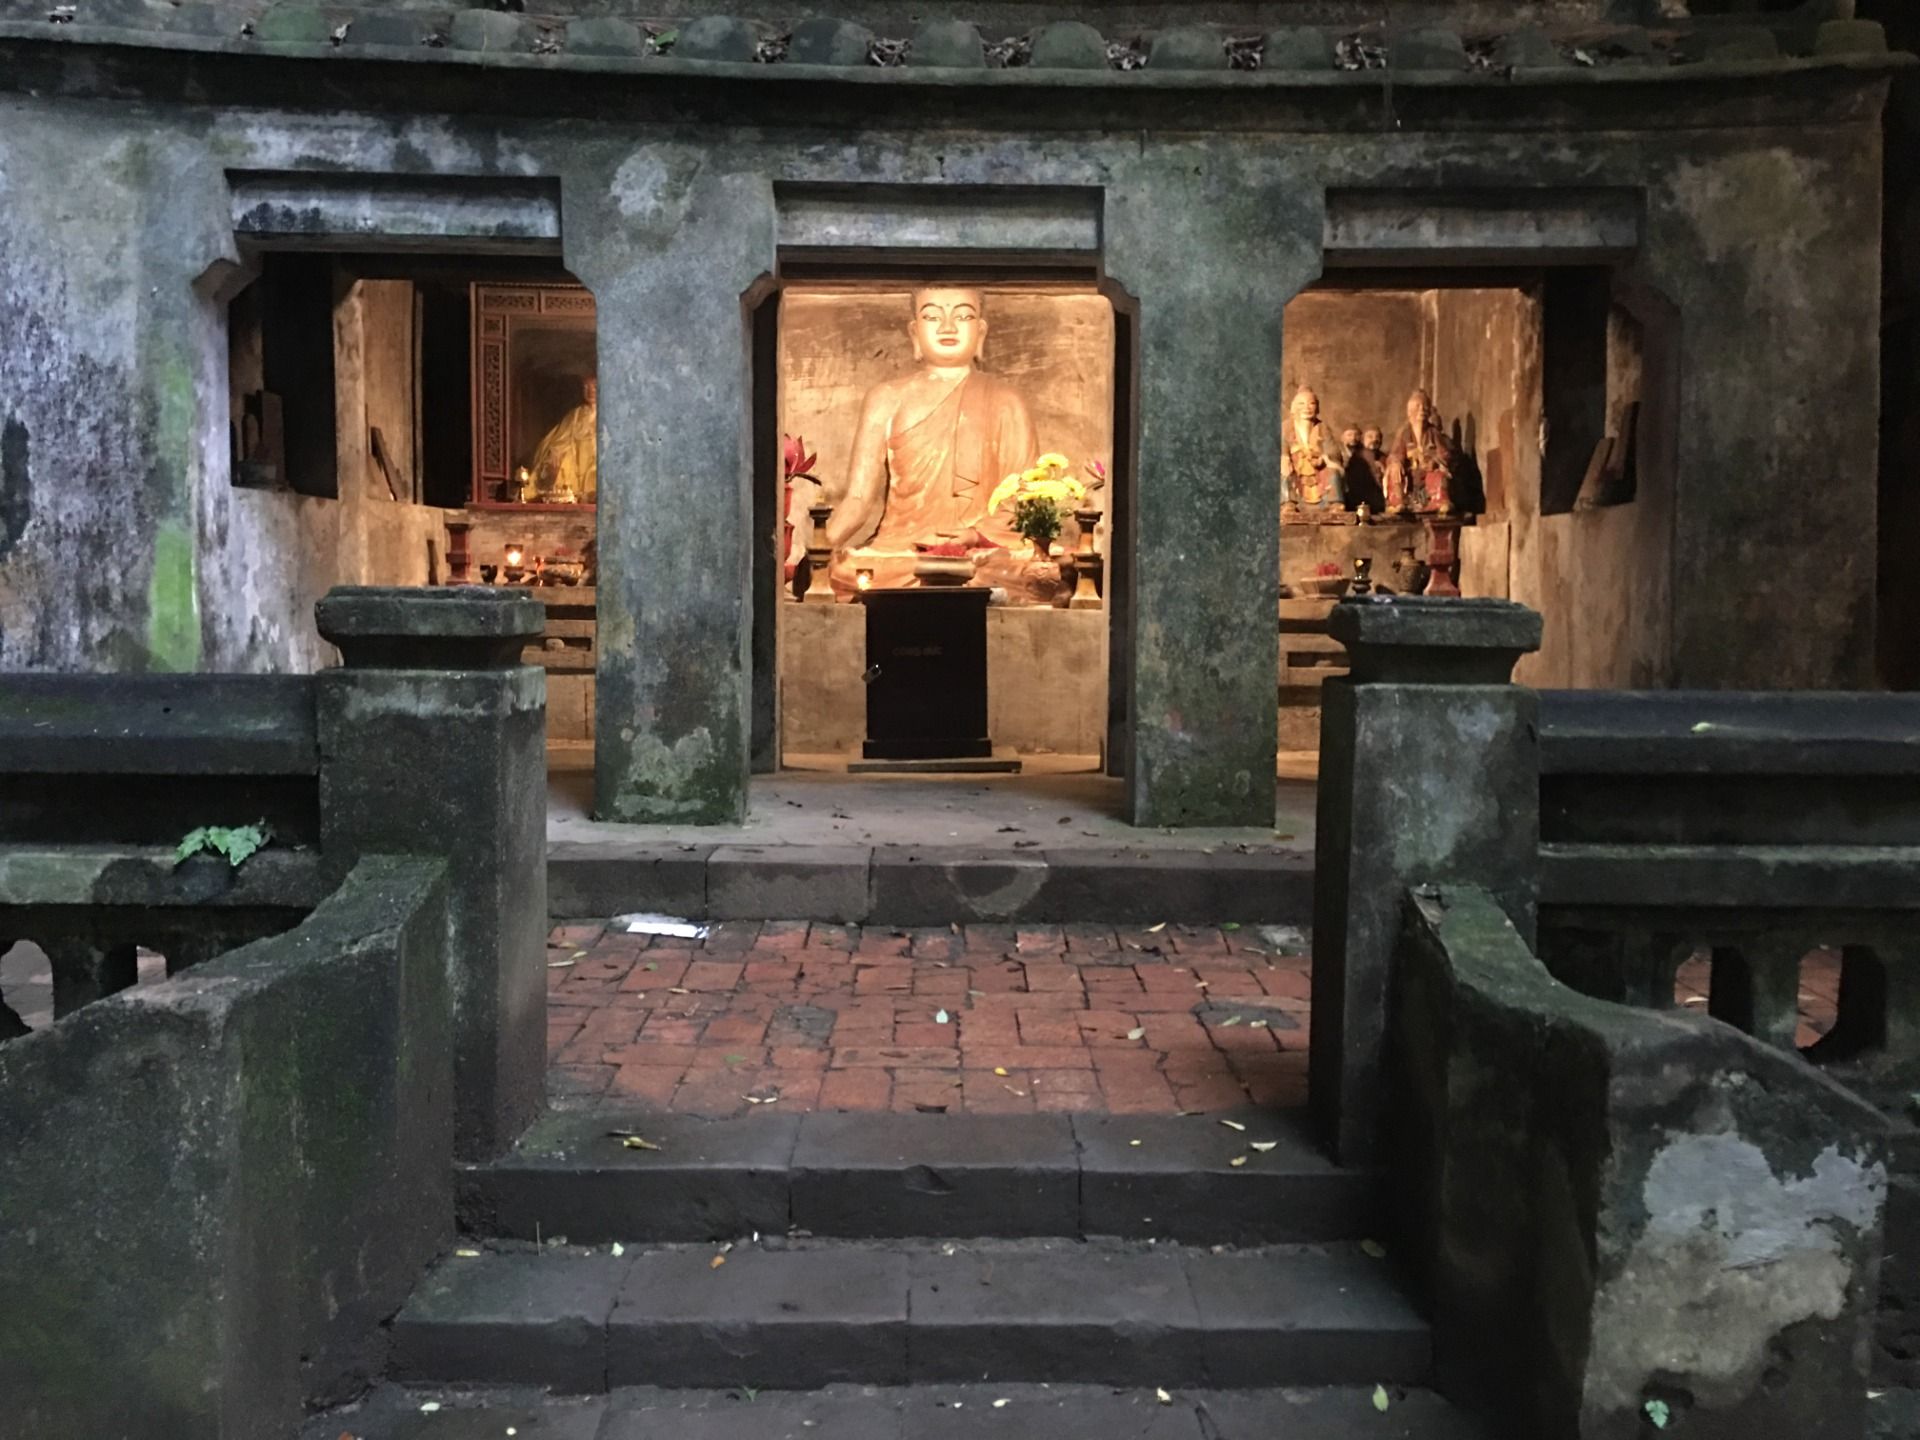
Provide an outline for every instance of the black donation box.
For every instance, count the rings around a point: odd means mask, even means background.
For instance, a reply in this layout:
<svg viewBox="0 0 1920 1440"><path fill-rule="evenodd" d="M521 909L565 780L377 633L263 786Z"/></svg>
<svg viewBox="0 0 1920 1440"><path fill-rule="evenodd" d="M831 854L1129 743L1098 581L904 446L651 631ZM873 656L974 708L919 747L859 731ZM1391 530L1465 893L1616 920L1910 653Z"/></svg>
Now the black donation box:
<svg viewBox="0 0 1920 1440"><path fill-rule="evenodd" d="M867 661L867 735L862 752L868 760L988 758L993 752L988 732L986 611L991 592L984 587L874 589L865 593Z"/></svg>

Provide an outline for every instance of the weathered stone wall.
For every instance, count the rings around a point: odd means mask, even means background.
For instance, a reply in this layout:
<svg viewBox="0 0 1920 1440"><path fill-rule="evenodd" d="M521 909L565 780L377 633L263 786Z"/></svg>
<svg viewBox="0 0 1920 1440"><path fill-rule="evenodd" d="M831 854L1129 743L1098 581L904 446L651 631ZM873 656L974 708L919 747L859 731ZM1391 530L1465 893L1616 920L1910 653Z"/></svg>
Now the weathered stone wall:
<svg viewBox="0 0 1920 1440"><path fill-rule="evenodd" d="M0 1267L10 1295L0 1315L0 1387L8 1432L65 1440L127 1434L202 1440L293 1434L306 1403L346 1399L384 1370L380 1327L452 1232L452 1093L443 888L437 861L370 860L296 930L205 963L177 977L90 1004L51 1027L0 1046Z"/></svg>
<svg viewBox="0 0 1920 1440"><path fill-rule="evenodd" d="M289 664L285 641L250 638L263 597L234 589L238 576L294 567L305 539L287 526L240 547L221 465L227 400L218 314L192 283L233 248L224 171L253 169L560 177L567 263L600 300L603 452L599 799L612 818L721 820L740 813L748 764L749 378L740 296L777 263L776 183L1090 187L1100 192L1105 271L1139 305L1139 477L1133 564L1132 811L1145 823L1255 820L1270 803L1281 310L1323 270L1323 198L1329 188L1436 190L1619 186L1645 191L1648 218L1634 274L1679 308L1680 338L1670 680L1695 684L1855 684L1866 677L1872 634L1871 468L1834 467L1873 433L1878 220L1877 90L1833 75L1737 83L1688 103L1684 85L1580 86L1580 103L1544 90L1407 86L1310 101L1286 91L1077 90L1074 104L1040 109L1005 87L937 79L892 95L881 125L866 83L817 89L803 108L685 85L673 123L656 123L640 82L581 74L561 88L480 86L444 74L409 91L435 119L386 112L392 76L368 70L367 111L292 108L226 74L230 106L154 104L133 109L17 93L0 110L0 171L10 223L0 241L8 333L25 337L0 356L0 421L31 515L0 565L0 664L116 665ZM56 161L84 126L99 180L76 191Z"/></svg>
<svg viewBox="0 0 1920 1440"><path fill-rule="evenodd" d="M1864 1426L1868 1345L1887 1191L1887 1129L1877 1112L1798 1059L1701 1015L1636 1013L1557 985L1486 893L1442 886L1409 896L1398 962L1393 1025L1394 1149L1403 1249L1433 1299L1438 1376L1448 1391L1484 1406L1505 1432L1612 1440L1677 1425L1690 1434L1731 1439L1761 1433L1853 1440Z"/></svg>

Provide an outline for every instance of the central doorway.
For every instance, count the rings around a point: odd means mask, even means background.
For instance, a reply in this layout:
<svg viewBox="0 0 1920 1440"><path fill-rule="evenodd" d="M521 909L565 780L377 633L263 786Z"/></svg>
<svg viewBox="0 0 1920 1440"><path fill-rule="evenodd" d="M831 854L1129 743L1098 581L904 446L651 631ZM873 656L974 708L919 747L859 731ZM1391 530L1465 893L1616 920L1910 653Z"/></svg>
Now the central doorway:
<svg viewBox="0 0 1920 1440"><path fill-rule="evenodd" d="M995 757L1030 775L1124 775L1134 397L1132 308L1103 285L1094 266L1058 271L925 262L888 264L865 256L859 265L790 265L749 302L754 388L753 770L843 774L860 758L867 728L866 587L930 588L956 584L987 591L987 723ZM942 328L981 332L953 346L972 361L956 398L928 376L939 367ZM1048 498L1059 529L1024 524L1022 498ZM825 538L812 535L814 505L831 507ZM831 541L834 560L815 576L821 538ZM930 490L953 503L920 504Z"/></svg>

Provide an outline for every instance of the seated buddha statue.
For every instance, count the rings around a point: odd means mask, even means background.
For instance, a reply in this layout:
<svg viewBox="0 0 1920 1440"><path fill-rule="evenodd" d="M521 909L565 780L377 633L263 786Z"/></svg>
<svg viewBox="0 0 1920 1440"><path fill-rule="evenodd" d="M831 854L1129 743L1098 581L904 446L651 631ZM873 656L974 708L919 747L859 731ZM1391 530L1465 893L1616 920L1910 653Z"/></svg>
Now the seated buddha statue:
<svg viewBox="0 0 1920 1440"><path fill-rule="evenodd" d="M582 380L583 402L572 409L539 441L530 468L537 489L531 499L591 503L597 495L597 379L590 376Z"/></svg>
<svg viewBox="0 0 1920 1440"><path fill-rule="evenodd" d="M932 548L950 556L957 548L972 555L977 581L1021 589L1020 572L1031 563L1027 548L1012 531L1007 514L989 515L986 504L1003 478L1029 468L1038 452L1035 428L1020 393L976 364L989 328L980 290L931 286L915 292L908 328L917 364L911 371L876 385L865 395L855 437L847 484L828 525L827 540L835 555L832 571L844 589L856 568L870 570L878 587L912 584L920 557Z"/></svg>
<svg viewBox="0 0 1920 1440"><path fill-rule="evenodd" d="M1459 452L1447 434L1426 390L1416 388L1406 402L1407 423L1402 427L1388 458L1385 479L1386 498L1389 512L1448 515L1454 512L1456 501L1453 489L1460 462Z"/></svg>
<svg viewBox="0 0 1920 1440"><path fill-rule="evenodd" d="M1343 459L1337 441L1320 417L1318 397L1312 389L1302 386L1291 401L1282 457L1284 503L1310 510L1343 509Z"/></svg>

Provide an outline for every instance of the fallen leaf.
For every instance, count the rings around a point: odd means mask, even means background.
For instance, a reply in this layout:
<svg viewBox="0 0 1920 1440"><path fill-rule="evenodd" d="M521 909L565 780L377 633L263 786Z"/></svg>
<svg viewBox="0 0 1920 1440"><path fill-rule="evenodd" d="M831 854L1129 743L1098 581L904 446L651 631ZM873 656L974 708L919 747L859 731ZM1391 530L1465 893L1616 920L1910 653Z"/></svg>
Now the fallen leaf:
<svg viewBox="0 0 1920 1440"><path fill-rule="evenodd" d="M1126 1038L1130 1040L1137 1041L1143 1039L1145 1034L1144 1027L1136 1027L1126 1033Z"/></svg>
<svg viewBox="0 0 1920 1440"><path fill-rule="evenodd" d="M722 1267L726 1262L726 1256L723 1254L717 1254L710 1260L710 1270L716 1270Z"/></svg>
<svg viewBox="0 0 1920 1440"><path fill-rule="evenodd" d="M623 1147L629 1149L658 1152L663 1147L638 1135L627 1135L622 1138Z"/></svg>
<svg viewBox="0 0 1920 1440"><path fill-rule="evenodd" d="M479 1249L464 1248L458 1249L454 1252L457 1258L479 1258L482 1253Z"/></svg>
<svg viewBox="0 0 1920 1440"><path fill-rule="evenodd" d="M616 1258L621 1257L624 1253L624 1247L620 1242L615 1242L611 1245L610 1254Z"/></svg>
<svg viewBox="0 0 1920 1440"><path fill-rule="evenodd" d="M950 1019L949 1013L945 1009L941 1009L936 1012L934 1019L936 1024L945 1025L949 1023Z"/></svg>
<svg viewBox="0 0 1920 1440"><path fill-rule="evenodd" d="M1133 1139L1129 1141L1130 1147L1141 1147L1143 1143L1140 1139Z"/></svg>
<svg viewBox="0 0 1920 1440"><path fill-rule="evenodd" d="M1264 1142L1250 1142L1250 1149L1260 1153L1267 1153L1277 1148L1278 1142L1272 1141Z"/></svg>
<svg viewBox="0 0 1920 1440"><path fill-rule="evenodd" d="M691 994L690 990L683 987L669 987L669 994L675 994L682 995Z"/></svg>
<svg viewBox="0 0 1920 1440"><path fill-rule="evenodd" d="M1221 1022L1221 1027L1224 1028L1240 1024L1242 1020L1242 1016L1238 1014L1234 1014Z"/></svg>
<svg viewBox="0 0 1920 1440"><path fill-rule="evenodd" d="M1269 1024L1268 1020L1258 1019L1253 1021L1249 1022L1249 1028L1267 1028Z"/></svg>
<svg viewBox="0 0 1920 1440"><path fill-rule="evenodd" d="M420 1407L421 1413L433 1413L439 1411L441 1407L440 1403L436 1401L426 1401Z"/></svg>
<svg viewBox="0 0 1920 1440"><path fill-rule="evenodd" d="M1383 1385L1376 1385L1372 1399L1374 1408L1379 1412L1383 1413L1388 1410L1390 1402L1388 1395Z"/></svg>
<svg viewBox="0 0 1920 1440"><path fill-rule="evenodd" d="M1172 1395L1164 1388L1156 1388L1156 1397L1160 1403L1170 1405L1173 1399Z"/></svg>
<svg viewBox="0 0 1920 1440"><path fill-rule="evenodd" d="M1007 1077L1010 1073L1005 1067L994 1067L993 1073L997 1076L1003 1077Z"/></svg>
<svg viewBox="0 0 1920 1440"><path fill-rule="evenodd" d="M1702 721L1694 724L1691 728L1692 733L1696 734L1709 732L1716 727L1710 722ZM1662 1402L1649 1402L1650 1405Z"/></svg>
<svg viewBox="0 0 1920 1440"><path fill-rule="evenodd" d="M1671 1409L1666 1402L1658 1399L1649 1399L1644 1403L1643 1410L1651 1424L1657 1429L1666 1429L1671 1419Z"/></svg>
<svg viewBox="0 0 1920 1440"><path fill-rule="evenodd" d="M1247 1163L1247 1156L1242 1155L1232 1158L1229 1162L1230 1166L1237 1168L1242 1167Z"/></svg>
<svg viewBox="0 0 1920 1440"><path fill-rule="evenodd" d="M993 1408L1004 1408L1008 1405L1009 1401L1005 1398L997 1399L993 1402Z"/></svg>
<svg viewBox="0 0 1920 1440"><path fill-rule="evenodd" d="M565 960L547 962L547 968L566 968L577 964L576 960L570 959Z"/></svg>
<svg viewBox="0 0 1920 1440"><path fill-rule="evenodd" d="M1387 1253L1386 1248L1374 1239L1364 1239L1361 1243L1362 1252L1374 1259L1384 1259Z"/></svg>
<svg viewBox="0 0 1920 1440"><path fill-rule="evenodd" d="M1219 928L1224 931L1229 932L1236 931L1241 928L1239 922L1223 922Z"/></svg>
<svg viewBox="0 0 1920 1440"><path fill-rule="evenodd" d="M1166 922L1160 922L1152 926L1148 927L1146 933L1158 933L1162 931L1166 928ZM1159 1392L1163 1394L1166 1392Z"/></svg>
<svg viewBox="0 0 1920 1440"><path fill-rule="evenodd" d="M1237 1132L1245 1132L1246 1126L1242 1123L1226 1119L1219 1120L1220 1124Z"/></svg>

